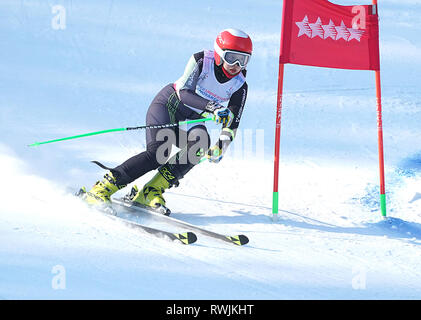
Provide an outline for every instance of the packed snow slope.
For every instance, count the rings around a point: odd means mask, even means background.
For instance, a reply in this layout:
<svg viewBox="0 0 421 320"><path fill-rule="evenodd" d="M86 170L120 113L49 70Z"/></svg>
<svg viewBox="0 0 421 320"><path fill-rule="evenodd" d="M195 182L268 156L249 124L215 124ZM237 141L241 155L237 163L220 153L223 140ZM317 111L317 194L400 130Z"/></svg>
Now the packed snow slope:
<svg viewBox="0 0 421 320"><path fill-rule="evenodd" d="M420 1L379 0L383 106L383 118L388 220L382 220L379 210L379 185L374 72L327 69L286 65L281 146L279 218L275 223L271 219L274 129L282 1L137 1L89 0L25 1L1 0L0 6L0 168L0 299L419 299L421 295L421 130L419 125L421 117L421 37ZM200 236L196 244L185 246L134 231L83 205L68 192L69 188L90 187L105 172L88 161L98 159L111 167L144 150L144 131L113 133L30 148L30 143L105 129L142 125L150 102L161 87L178 79L192 53L212 47L216 33L228 27L242 28L252 36L254 51L248 70L249 95L237 138L220 164L201 163L181 181L180 186L165 193L174 217L223 234L246 234L250 239L248 246L238 247ZM151 177L150 173L134 182L141 187ZM336 1L341 4L370 4L347 1ZM57 15L64 10L65 16L58 24ZM214 138L217 126L210 125ZM154 227L151 221L139 221Z"/></svg>

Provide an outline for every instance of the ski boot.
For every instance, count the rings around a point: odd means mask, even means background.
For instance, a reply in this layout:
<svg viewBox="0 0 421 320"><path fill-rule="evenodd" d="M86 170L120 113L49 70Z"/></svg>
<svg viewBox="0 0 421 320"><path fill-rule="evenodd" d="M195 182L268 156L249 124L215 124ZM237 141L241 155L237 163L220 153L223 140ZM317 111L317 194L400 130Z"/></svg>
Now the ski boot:
<svg viewBox="0 0 421 320"><path fill-rule="evenodd" d="M133 202L140 205L141 207L145 207L151 209L156 212L169 216L171 212L166 206L166 202L163 196L163 194L167 188L168 189L174 185L178 187L178 181L171 173L166 166L162 166L164 167L158 168L159 172L139 191L138 187L133 185L132 191L124 198Z"/></svg>
<svg viewBox="0 0 421 320"><path fill-rule="evenodd" d="M126 185L118 185L116 179L113 175L111 171L105 174L103 180L96 182L92 189L87 191L83 186L76 195L82 197L84 201L90 205L97 206L103 208L111 208L111 201L110 196L113 194L125 186Z"/></svg>

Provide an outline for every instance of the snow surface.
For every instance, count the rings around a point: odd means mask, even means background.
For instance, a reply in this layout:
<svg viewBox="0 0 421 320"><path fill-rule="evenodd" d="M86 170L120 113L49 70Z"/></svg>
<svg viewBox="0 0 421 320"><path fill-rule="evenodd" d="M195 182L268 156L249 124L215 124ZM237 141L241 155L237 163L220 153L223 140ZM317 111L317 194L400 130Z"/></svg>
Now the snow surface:
<svg viewBox="0 0 421 320"><path fill-rule="evenodd" d="M421 37L420 1L380 1L383 116L388 220L383 220L379 212L379 189L374 72L327 69L286 65L281 148L279 221L271 220L274 126L282 1L214 1L210 2L65 0L49 1L24 1L2 0L0 4L0 166L2 170L0 188L0 299L421 299L421 157L420 142L421 96L420 91ZM220 164L201 163L182 180L179 188L168 190L166 197L175 217L220 233L232 234L245 233L250 239L249 246L236 247L201 236L195 245L187 246L154 238L127 228L86 207L68 193L68 188L92 185L104 172L88 161L96 159L110 165L116 165L144 149L144 132L115 133L29 148L29 143L93 131L143 124L148 105L160 88L179 78L191 54L212 46L216 34L226 27L237 27L249 33L254 41L254 53L248 69L249 95L236 142ZM54 4L66 9L65 30L55 30L52 25ZM141 186L151 177L150 173L135 182ZM356 4L352 1L336 1L342 4ZM151 221L140 221L153 227Z"/></svg>

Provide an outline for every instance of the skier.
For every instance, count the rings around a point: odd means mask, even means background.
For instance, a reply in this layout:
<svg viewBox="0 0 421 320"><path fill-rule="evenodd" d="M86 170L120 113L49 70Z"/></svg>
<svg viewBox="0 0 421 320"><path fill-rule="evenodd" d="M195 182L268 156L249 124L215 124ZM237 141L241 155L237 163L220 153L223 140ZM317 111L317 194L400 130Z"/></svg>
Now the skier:
<svg viewBox="0 0 421 320"><path fill-rule="evenodd" d="M160 125L211 116L215 122L222 125L219 140L210 148L210 138L206 127L202 122L190 124L185 128L173 129L146 129L146 151L132 157L115 168L109 168L97 163L107 171L102 180L97 182L86 194L85 200L90 204L99 205L109 204L111 195L148 172L158 169L154 177L139 190L135 185L130 194L131 200L166 214L170 213L163 196L164 191L173 186L178 186L180 180L205 156L210 162L217 163L221 160L229 145L233 140L241 118L246 99L248 87L246 81L246 66L252 55L252 41L246 33L237 29L226 29L219 33L214 43L214 50L206 50L193 54L188 62L183 75L174 83L168 84L156 95L149 107L146 117L146 125ZM181 150L169 159L172 145L177 145Z"/></svg>

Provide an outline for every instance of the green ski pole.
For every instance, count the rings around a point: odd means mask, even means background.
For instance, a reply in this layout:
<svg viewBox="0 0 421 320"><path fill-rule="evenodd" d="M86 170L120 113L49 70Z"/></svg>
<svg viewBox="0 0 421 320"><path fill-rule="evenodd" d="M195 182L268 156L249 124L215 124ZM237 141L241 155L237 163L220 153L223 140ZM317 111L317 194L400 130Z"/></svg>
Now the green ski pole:
<svg viewBox="0 0 421 320"><path fill-rule="evenodd" d="M144 129L152 129L168 128L180 126L186 124L188 124L208 121L214 119L215 118L211 117L206 118L193 120L182 121L177 123L160 125L147 125L135 127L118 128L93 132L77 135L56 139L40 142L36 142L27 146L31 147L38 146L44 144L74 139L85 137L102 134L112 132L124 131Z"/></svg>

